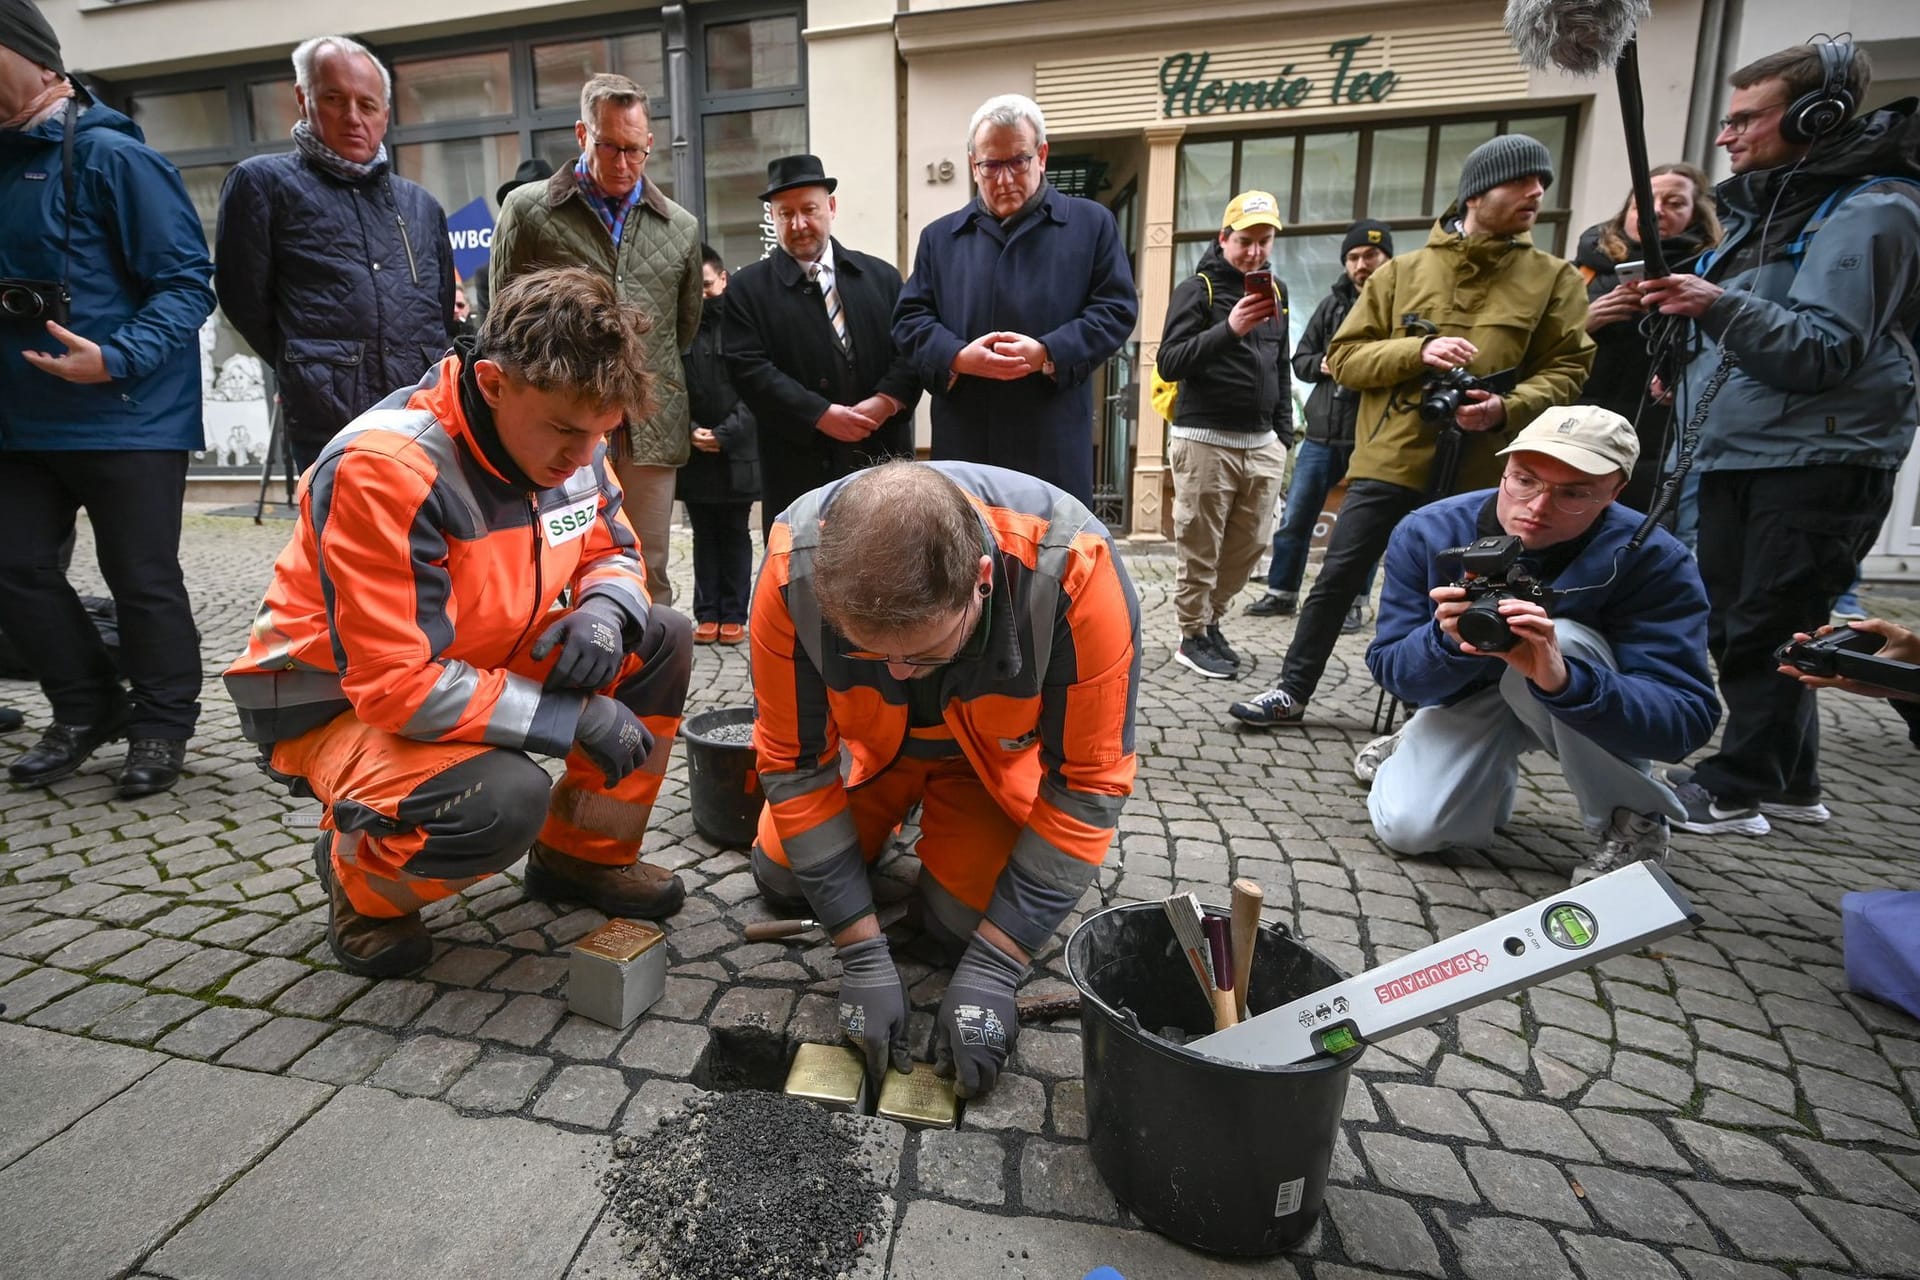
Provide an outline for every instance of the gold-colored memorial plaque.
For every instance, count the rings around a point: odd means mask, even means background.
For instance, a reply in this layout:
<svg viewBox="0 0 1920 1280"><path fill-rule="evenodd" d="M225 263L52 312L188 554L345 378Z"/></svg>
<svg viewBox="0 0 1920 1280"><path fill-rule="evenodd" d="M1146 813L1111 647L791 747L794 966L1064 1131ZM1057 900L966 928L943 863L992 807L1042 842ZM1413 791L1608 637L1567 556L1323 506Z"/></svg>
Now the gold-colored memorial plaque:
<svg viewBox="0 0 1920 1280"><path fill-rule="evenodd" d="M863 1056L849 1046L812 1043L803 1043L798 1048L784 1087L787 1095L814 1101L832 1110L865 1113L868 1090Z"/></svg>
<svg viewBox="0 0 1920 1280"><path fill-rule="evenodd" d="M629 962L665 939L664 932L650 923L616 918L599 927L574 944L575 951L598 956L619 963Z"/></svg>
<svg viewBox="0 0 1920 1280"><path fill-rule="evenodd" d="M614 918L574 944L571 954L567 997L571 1011L613 1027L626 1027L663 994L667 962L667 948L657 945L664 940L664 932L650 923Z"/></svg>
<svg viewBox="0 0 1920 1280"><path fill-rule="evenodd" d="M933 1128L953 1128L957 1125L958 1103L951 1081L938 1076L930 1063L916 1063L910 1073L905 1074L889 1069L883 1078L876 1112L878 1116L911 1126Z"/></svg>

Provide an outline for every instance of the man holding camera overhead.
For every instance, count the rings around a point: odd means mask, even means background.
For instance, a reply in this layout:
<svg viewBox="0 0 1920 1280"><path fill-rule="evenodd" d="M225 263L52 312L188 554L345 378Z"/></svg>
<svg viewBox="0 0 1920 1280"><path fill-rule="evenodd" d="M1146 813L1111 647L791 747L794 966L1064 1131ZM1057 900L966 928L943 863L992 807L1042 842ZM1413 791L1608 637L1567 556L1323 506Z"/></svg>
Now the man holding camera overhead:
<svg viewBox="0 0 1920 1280"><path fill-rule="evenodd" d="M1556 755L1595 847L1573 876L1575 883L1645 858L1665 859L1669 821L1686 815L1672 791L1649 773L1648 758L1676 760L1707 741L1721 713L1705 658L1707 609L1704 590L1690 553L1662 528L1632 546L1640 514L1614 504L1638 458L1638 438L1626 418L1595 405L1548 410L1499 452L1507 459L1497 487L1438 501L1407 517L1390 537L1377 634L1367 653L1368 666L1384 689L1420 706L1399 733L1371 741L1356 755L1355 774L1372 785L1368 808L1379 840L1392 852L1411 856L1453 846L1484 848L1513 814L1520 754L1543 749Z"/></svg>
<svg viewBox="0 0 1920 1280"><path fill-rule="evenodd" d="M1260 728L1300 723L1340 634L1342 623L1398 522L1430 499L1492 484L1499 474L1496 452L1545 409L1573 401L1587 378L1595 347L1585 328L1585 284L1573 265L1533 246L1530 233L1554 170L1547 147L1525 134L1497 135L1470 153L1462 169L1456 200L1433 226L1425 248L1390 260L1374 274L1328 349L1327 364L1334 380L1361 393L1348 487L1321 571L1300 612L1278 687L1229 707L1235 719Z"/></svg>

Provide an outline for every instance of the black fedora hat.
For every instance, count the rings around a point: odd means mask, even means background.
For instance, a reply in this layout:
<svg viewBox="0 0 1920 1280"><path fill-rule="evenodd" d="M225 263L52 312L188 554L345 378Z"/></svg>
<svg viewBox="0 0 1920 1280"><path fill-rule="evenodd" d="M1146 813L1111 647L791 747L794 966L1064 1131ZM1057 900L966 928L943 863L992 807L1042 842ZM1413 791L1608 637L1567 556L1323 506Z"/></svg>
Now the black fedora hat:
<svg viewBox="0 0 1920 1280"><path fill-rule="evenodd" d="M830 194L837 189L837 179L827 176L818 157L807 153L777 158L768 163L768 187L759 198L764 201L783 191L800 187L821 186Z"/></svg>
<svg viewBox="0 0 1920 1280"><path fill-rule="evenodd" d="M516 188L529 182L539 181L551 177L554 171L551 165L543 159L537 157L524 160L518 165L512 178L499 186L496 193L496 206L503 206L510 193Z"/></svg>

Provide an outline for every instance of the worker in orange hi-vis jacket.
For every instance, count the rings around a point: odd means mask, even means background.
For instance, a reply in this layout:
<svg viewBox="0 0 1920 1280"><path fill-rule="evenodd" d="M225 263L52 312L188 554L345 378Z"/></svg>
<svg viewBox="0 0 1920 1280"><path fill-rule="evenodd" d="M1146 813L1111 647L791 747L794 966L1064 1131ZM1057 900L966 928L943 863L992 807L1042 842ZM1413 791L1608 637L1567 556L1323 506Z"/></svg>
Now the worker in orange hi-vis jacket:
<svg viewBox="0 0 1920 1280"><path fill-rule="evenodd" d="M330 896L329 944L344 968L379 977L424 966L432 950L419 910L528 855L525 884L531 896L585 903L609 915L660 918L679 910L685 891L678 878L637 858L684 704L691 668L691 628L684 617L650 602L639 546L623 512L604 441L649 402L642 312L619 301L609 279L577 268L528 273L499 291L477 339L464 339L415 386L398 391L336 435L301 482L299 523L279 560L245 652L225 673L247 737L262 744L271 771L319 797L325 808L314 861ZM565 756L566 772L556 785L533 756ZM555 611L563 589L572 607Z"/></svg>
<svg viewBox="0 0 1920 1280"><path fill-rule="evenodd" d="M843 1033L863 1046L871 1073L909 1069L907 994L877 921L867 869L917 802L921 805L919 908L927 932L960 956L936 1020L934 1062L967 1098L991 1089L1019 1031L1013 996L1037 952L1081 902L1108 850L1135 773L1134 734L1140 639L1139 603L1110 535L1077 499L1048 482L988 465L897 461L864 471L804 495L773 524L751 616L758 766L767 801L751 863L762 894L778 909L807 909L831 934L842 964L839 1010Z"/></svg>

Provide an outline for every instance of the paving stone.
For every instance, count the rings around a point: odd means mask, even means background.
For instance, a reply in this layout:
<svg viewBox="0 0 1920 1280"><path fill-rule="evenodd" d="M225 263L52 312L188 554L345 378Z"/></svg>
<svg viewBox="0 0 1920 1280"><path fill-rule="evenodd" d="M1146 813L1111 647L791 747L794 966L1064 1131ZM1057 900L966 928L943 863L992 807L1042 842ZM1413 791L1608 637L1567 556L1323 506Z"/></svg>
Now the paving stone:
<svg viewBox="0 0 1920 1280"><path fill-rule="evenodd" d="M1586 1228L1592 1221L1572 1191L1564 1174L1548 1161L1481 1147L1469 1147L1466 1152L1466 1165L1481 1194L1499 1211Z"/></svg>
<svg viewBox="0 0 1920 1280"><path fill-rule="evenodd" d="M646 1071L651 1074L683 1078L690 1074L711 1040L703 1026L647 1018L642 1020L632 1036L619 1050L618 1060L621 1065Z"/></svg>
<svg viewBox="0 0 1920 1280"><path fill-rule="evenodd" d="M1577 1271L1586 1280L1680 1280L1679 1272L1662 1256L1646 1246L1622 1240L1563 1231L1560 1238Z"/></svg>
<svg viewBox="0 0 1920 1280"><path fill-rule="evenodd" d="M1916 1132L1912 1106L1893 1093L1843 1075L1814 1068L1803 1068L1799 1073L1801 1088L1810 1104L1817 1108L1839 1111L1911 1135Z"/></svg>
<svg viewBox="0 0 1920 1280"><path fill-rule="evenodd" d="M1476 1021L1462 1021L1459 1031L1460 1048L1464 1053L1516 1073L1524 1072L1529 1065L1531 1051L1525 1039L1518 1034L1488 1023Z"/></svg>
<svg viewBox="0 0 1920 1280"><path fill-rule="evenodd" d="M1694 1051L1693 1041L1683 1029L1670 1023L1629 1011L1616 1014L1616 1038L1621 1046L1659 1054L1685 1062L1692 1059Z"/></svg>
<svg viewBox="0 0 1920 1280"><path fill-rule="evenodd" d="M216 1006L207 1009L160 1040L157 1047L170 1055L209 1060L239 1041L270 1019L271 1015L259 1010Z"/></svg>
<svg viewBox="0 0 1920 1280"><path fill-rule="evenodd" d="M26 1021L31 1025L53 1030L72 1032L81 1031L142 998L145 993L141 988L123 983L99 982L78 989L31 1014Z"/></svg>
<svg viewBox="0 0 1920 1280"><path fill-rule="evenodd" d="M1701 1182L1684 1182L1679 1187L1713 1225L1727 1236L1743 1255L1765 1261L1845 1263L1845 1255L1812 1224L1793 1202L1775 1192L1728 1188Z"/></svg>
<svg viewBox="0 0 1920 1280"><path fill-rule="evenodd" d="M1911 1279L1920 1277L1920 1223L1912 1214L1813 1196L1800 1197L1798 1204L1824 1227L1867 1273Z"/></svg>
<svg viewBox="0 0 1920 1280"><path fill-rule="evenodd" d="M1377 1089L1397 1125L1424 1133L1486 1142L1489 1132L1463 1097L1452 1090L1404 1083L1383 1083Z"/></svg>
<svg viewBox="0 0 1920 1280"><path fill-rule="evenodd" d="M1716 1089L1707 1091L1700 1113L1702 1119L1709 1123L1732 1127L1755 1128L1802 1128L1798 1121L1742 1097Z"/></svg>
<svg viewBox="0 0 1920 1280"><path fill-rule="evenodd" d="M1651 1096L1678 1105L1690 1100L1697 1087L1693 1074L1662 1059L1641 1053L1624 1051L1616 1054L1610 1072L1611 1078L1618 1083Z"/></svg>
<svg viewBox="0 0 1920 1280"><path fill-rule="evenodd" d="M613 1028L580 1016L567 1016L554 1033L547 1046L551 1052L563 1057L596 1061L603 1061L611 1058L626 1035L626 1028Z"/></svg>
<svg viewBox="0 0 1920 1280"><path fill-rule="evenodd" d="M1692 1164L1679 1153L1655 1125L1638 1117L1583 1107L1573 1111L1574 1117L1606 1157L1615 1163L1690 1173Z"/></svg>
<svg viewBox="0 0 1920 1280"><path fill-rule="evenodd" d="M432 1096L440 1093L480 1054L480 1046L471 1042L454 1040L438 1036L424 1035L405 1042L365 1081L368 1085L402 1094Z"/></svg>
<svg viewBox="0 0 1920 1280"><path fill-rule="evenodd" d="M437 990L429 983L396 979L379 981L365 994L351 1004L339 1015L343 1020L368 1023L382 1027L395 1028L405 1026L433 1001Z"/></svg>
<svg viewBox="0 0 1920 1280"><path fill-rule="evenodd" d="M231 976L217 993L222 997L252 1004L263 1004L294 983L315 971L310 967L282 957L268 957L257 961Z"/></svg>
<svg viewBox="0 0 1920 1280"><path fill-rule="evenodd" d="M1020 1165L1021 1204L1029 1211L1111 1221L1117 1216L1117 1204L1094 1168L1088 1147L1079 1144L1067 1145L1036 1139L1028 1141L1022 1149Z"/></svg>
<svg viewBox="0 0 1920 1280"><path fill-rule="evenodd" d="M1775 1184L1803 1190L1810 1189L1810 1184L1769 1144L1748 1135L1686 1120L1673 1120L1670 1125L1674 1133L1719 1179L1727 1182Z"/></svg>
<svg viewBox="0 0 1920 1280"><path fill-rule="evenodd" d="M122 1276L236 1175L275 1146L326 1097L324 1087L176 1060L163 1065L0 1172L0 1275L24 1277ZM263 1213L253 1232L269 1235Z"/></svg>
<svg viewBox="0 0 1920 1280"><path fill-rule="evenodd" d="M219 988L225 979L254 962L252 957L243 952L209 946L195 950L151 979L152 985L168 991L192 994Z"/></svg>
<svg viewBox="0 0 1920 1280"><path fill-rule="evenodd" d="M1571 1031L1553 1027L1544 1027L1535 1039L1535 1049L1591 1074L1605 1072L1612 1060L1614 1050L1612 1045Z"/></svg>
<svg viewBox="0 0 1920 1280"><path fill-rule="evenodd" d="M574 1065L563 1068L548 1084L533 1108L532 1114L541 1119L590 1128L605 1128L629 1099L630 1090L620 1072L609 1067Z"/></svg>
<svg viewBox="0 0 1920 1280"><path fill-rule="evenodd" d="M1003 1169L1003 1152L999 1140L987 1134L927 1129L919 1134L915 1162L917 1176L922 1190L939 1198L991 1205L1002 1205L1006 1199Z"/></svg>
<svg viewBox="0 0 1920 1280"><path fill-rule="evenodd" d="M1461 1272L1472 1280L1576 1280L1569 1262L1550 1232L1539 1224L1507 1218L1478 1218L1450 1231L1459 1253Z"/></svg>
<svg viewBox="0 0 1920 1280"><path fill-rule="evenodd" d="M1456 1055L1446 1055L1433 1075L1434 1085L1448 1091L1459 1092L1478 1090L1513 1093L1518 1093L1522 1090L1518 1082L1509 1076Z"/></svg>
<svg viewBox="0 0 1920 1280"><path fill-rule="evenodd" d="M143 927L146 931L166 937L182 938L227 915L225 908L214 906L188 906L179 907L164 915L145 922Z"/></svg>
<svg viewBox="0 0 1920 1280"><path fill-rule="evenodd" d="M260 936L279 922L273 917L251 913L244 913L210 924L191 935L192 940L207 945L230 947L243 946Z"/></svg>
<svg viewBox="0 0 1920 1280"><path fill-rule="evenodd" d="M1046 1118L1047 1102L1045 1086L1037 1079L1012 1073L1002 1073L986 1097L970 1100L965 1108L964 1124L971 1129L998 1130L1020 1130L1031 1133L1041 1133Z"/></svg>
<svg viewBox="0 0 1920 1280"><path fill-rule="evenodd" d="M85 970L117 957L149 940L148 935L133 929L100 929L86 934L46 956L47 963L66 969Z"/></svg>
<svg viewBox="0 0 1920 1280"><path fill-rule="evenodd" d="M325 1017L332 1014L348 1001L373 985L368 979L336 970L326 969L314 971L277 997L272 1004L274 1011L298 1016Z"/></svg>
<svg viewBox="0 0 1920 1280"><path fill-rule="evenodd" d="M107 964L98 971L101 976L125 979L138 982L145 981L186 957L202 949L181 939L161 938L155 939Z"/></svg>
<svg viewBox="0 0 1920 1280"><path fill-rule="evenodd" d="M1791 1113L1796 1105L1793 1078L1753 1063L1703 1050L1694 1065L1694 1073L1701 1084L1720 1089L1783 1113Z"/></svg>
<svg viewBox="0 0 1920 1280"><path fill-rule="evenodd" d="M318 1276L437 1275L553 1276L583 1240L606 1201L593 1182L605 1160L594 1139L511 1118L466 1118L440 1103L392 1097L371 1088L342 1089L324 1108L167 1243L150 1264L160 1274L220 1280L301 1280ZM285 1206L321 1203L344 1187L354 1188L355 1230L344 1231L325 1213L286 1213ZM430 1229L421 1224L419 1188L455 1186L462 1192L435 1204ZM407 1134L408 1142L391 1142L392 1134Z"/></svg>
<svg viewBox="0 0 1920 1280"><path fill-rule="evenodd" d="M63 916L76 916L84 914L120 895L121 890L112 885L83 883L42 899L36 903L36 909Z"/></svg>
<svg viewBox="0 0 1920 1280"><path fill-rule="evenodd" d="M336 1084L359 1083L398 1047L399 1040L390 1034L367 1027L348 1027L340 1029L307 1052L288 1069L291 1075Z"/></svg>
<svg viewBox="0 0 1920 1280"><path fill-rule="evenodd" d="M467 947L455 946L436 958L420 975L424 979L455 986L478 986L513 959L510 954L491 947Z"/></svg>
<svg viewBox="0 0 1920 1280"><path fill-rule="evenodd" d="M567 1013L565 1004L561 1001L536 995L519 995L512 998L480 1027L477 1034L483 1038L503 1041L525 1048L533 1047L546 1037Z"/></svg>
<svg viewBox="0 0 1920 1280"><path fill-rule="evenodd" d="M776 988L734 987L722 996L708 1017L709 1027L725 1030L751 1028L778 1036L784 1032L796 998L793 991Z"/></svg>
<svg viewBox="0 0 1920 1280"><path fill-rule="evenodd" d="M1694 1024L1696 1033L1703 1045L1725 1053L1757 1060L1768 1065L1785 1070L1790 1064L1787 1052L1778 1041L1702 1018ZM1806 1034L1790 1028L1787 1035Z"/></svg>
<svg viewBox="0 0 1920 1280"><path fill-rule="evenodd" d="M1526 999L1536 1018L1543 1024L1561 1027L1602 1040L1611 1040L1614 1036L1614 1021L1604 1007L1590 1001L1536 988L1528 993Z"/></svg>
<svg viewBox="0 0 1920 1280"><path fill-rule="evenodd" d="M282 1071L332 1029L329 1024L297 1017L276 1017L263 1025L221 1055L218 1060L221 1065L273 1072Z"/></svg>
<svg viewBox="0 0 1920 1280"><path fill-rule="evenodd" d="M0 1023L0 1062L5 1062L5 1087L0 1089L0 1166L5 1166L63 1130L165 1062L161 1055L21 1026ZM0 1221L7 1211L0 1206Z"/></svg>
<svg viewBox="0 0 1920 1280"><path fill-rule="evenodd" d="M491 1112L508 1112L520 1109L552 1066L552 1060L545 1057L501 1053L489 1055L473 1065L446 1091L445 1100L452 1105L467 1109Z"/></svg>
<svg viewBox="0 0 1920 1280"><path fill-rule="evenodd" d="M619 1126L619 1132L645 1135L652 1132L661 1118L667 1114L679 1111L689 1098L705 1096L706 1092L688 1083L659 1079L649 1079L637 1090L622 1115Z"/></svg>
<svg viewBox="0 0 1920 1280"><path fill-rule="evenodd" d="M325 924L312 920L291 920L260 936L249 945L248 950L263 955L288 957L306 952L323 939L326 932ZM263 905L263 900L257 900L250 905L257 909Z"/></svg>
<svg viewBox="0 0 1920 1280"><path fill-rule="evenodd" d="M466 990L445 993L418 1019L421 1028L459 1034L469 1034L476 1031L507 999L498 993Z"/></svg>
<svg viewBox="0 0 1920 1280"><path fill-rule="evenodd" d="M1819 1143L1796 1136L1785 1136L1782 1143L1807 1163L1835 1194L1844 1199L1903 1210L1920 1216L1920 1191L1896 1174L1881 1160L1870 1153Z"/></svg>
<svg viewBox="0 0 1920 1280"><path fill-rule="evenodd" d="M1016 1040L1011 1062L1017 1071L1052 1079L1080 1077L1083 1070L1083 1057L1080 1037L1073 1033L1024 1029Z"/></svg>
<svg viewBox="0 0 1920 1280"><path fill-rule="evenodd" d="M1761 1005L1770 1019L1781 1027L1802 1027L1846 1042L1870 1046L1873 1040L1854 1016L1843 1006L1821 1002L1813 1002L1782 995L1769 995L1761 997Z"/></svg>
<svg viewBox="0 0 1920 1280"><path fill-rule="evenodd" d="M1568 1171L1584 1191L1587 1203L1613 1231L1633 1238L1667 1244L1688 1244L1704 1249L1716 1248L1715 1241L1699 1215L1668 1186L1647 1177L1591 1166L1574 1166Z"/></svg>
<svg viewBox="0 0 1920 1280"><path fill-rule="evenodd" d="M1367 1132L1360 1135L1360 1143L1369 1164L1380 1183L1390 1189L1413 1195L1427 1196L1468 1204L1478 1204L1479 1197L1456 1155L1445 1146L1384 1132Z"/></svg>
<svg viewBox="0 0 1920 1280"><path fill-rule="evenodd" d="M692 1021L702 1017L713 1000L719 984L708 980L678 976L668 976L662 996L648 1012L655 1017ZM834 1024L834 1033L837 1038L837 1017ZM796 1033L796 1038L809 1039Z"/></svg>
<svg viewBox="0 0 1920 1280"><path fill-rule="evenodd" d="M1185 1280L1228 1280L1248 1274L1245 1264L1201 1255L1147 1232L1091 1223L989 1213L934 1201L907 1204L894 1238L885 1272L890 1280L1036 1280L1085 1275L1092 1259L1123 1259L1128 1276ZM1290 1263L1279 1259L1263 1262L1259 1274L1266 1280L1296 1280L1298 1274Z"/></svg>
<svg viewBox="0 0 1920 1280"><path fill-rule="evenodd" d="M146 996L94 1024L90 1032L95 1037L137 1044L149 1044L170 1029L203 1011L207 1006L191 997L172 994Z"/></svg>
<svg viewBox="0 0 1920 1280"><path fill-rule="evenodd" d="M1592 1160L1598 1158L1598 1154L1579 1127L1564 1110L1549 1104L1509 1098L1494 1093L1476 1092L1469 1096L1493 1130L1501 1145L1517 1150L1541 1152L1562 1157Z"/></svg>
<svg viewBox="0 0 1920 1280"><path fill-rule="evenodd" d="M1052 1130L1058 1137L1085 1139L1088 1133L1084 1083L1080 1081L1064 1081L1053 1086L1052 1111Z"/></svg>
<svg viewBox="0 0 1920 1280"><path fill-rule="evenodd" d="M557 986L567 975L571 962L566 958L542 956L521 956L487 980L486 984L490 989L532 993L545 992Z"/></svg>

